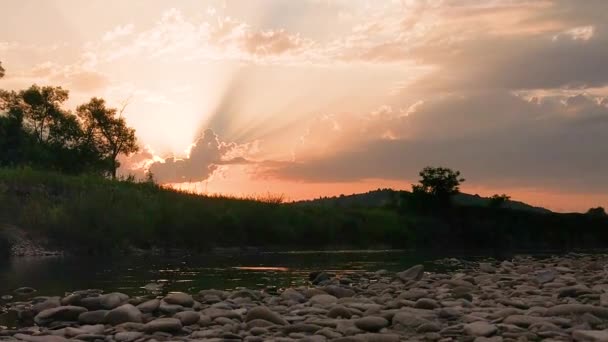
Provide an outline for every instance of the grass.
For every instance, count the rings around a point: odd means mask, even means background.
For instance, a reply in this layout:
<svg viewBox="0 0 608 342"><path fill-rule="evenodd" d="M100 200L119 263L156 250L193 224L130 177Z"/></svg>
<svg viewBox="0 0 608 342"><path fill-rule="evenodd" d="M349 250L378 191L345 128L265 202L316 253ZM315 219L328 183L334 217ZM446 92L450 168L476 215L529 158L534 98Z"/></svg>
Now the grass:
<svg viewBox="0 0 608 342"><path fill-rule="evenodd" d="M175 248L193 251L203 251L217 247L244 247L312 249L345 248L417 248L446 250L501 249L548 249L603 248L608 246L608 218L579 214L562 214L472 206L456 206L444 211L415 209L415 203L409 208L320 205L302 205L283 203L283 196L268 196L245 198L206 196L164 188L154 184L111 180L87 175L71 176L28 169L0 169L0 223L16 225L32 233L50 238L59 247L79 253L106 253L137 248Z"/></svg>
<svg viewBox="0 0 608 342"><path fill-rule="evenodd" d="M53 238L60 247L91 253L126 249L132 246L140 248L185 248L198 251L221 246L239 246L319 248L334 246L367 247L377 245L402 248L405 242L392 243L390 238L400 231L399 217L396 213L379 209L355 209L338 211L328 208L303 208L283 203L281 196L268 196L245 199L216 196L205 196L164 188L153 184L110 180L89 176L70 176L27 169L0 169L0 220Z"/></svg>

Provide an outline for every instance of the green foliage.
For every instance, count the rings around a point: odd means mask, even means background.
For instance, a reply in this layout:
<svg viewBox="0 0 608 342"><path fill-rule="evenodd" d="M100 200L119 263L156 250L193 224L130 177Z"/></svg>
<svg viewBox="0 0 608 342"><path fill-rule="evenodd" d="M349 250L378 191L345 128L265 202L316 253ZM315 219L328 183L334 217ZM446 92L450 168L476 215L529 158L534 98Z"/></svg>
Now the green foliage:
<svg viewBox="0 0 608 342"><path fill-rule="evenodd" d="M18 92L12 91L0 91L0 150L4 152L0 156L0 166L30 166L35 168L58 171L71 174L90 173L115 176L119 165L117 158L119 154L130 154L138 150L134 129L128 127L123 118L117 116L117 109L106 108L104 100L94 98L88 103L79 107L77 116L62 108L69 95L68 91L58 87L32 85L30 88Z"/></svg>
<svg viewBox="0 0 608 342"><path fill-rule="evenodd" d="M255 199L239 199L215 196L202 196L164 188L151 182L115 181L92 175L67 176L57 173L43 172L27 169L0 169L0 220L45 234L64 247L86 253L97 253L134 246L141 248L155 247L200 250L222 246L247 246L297 248L322 248L334 246L344 246L365 248L375 246L406 247L406 240L398 213L382 209L336 209L282 204L282 196L267 196Z"/></svg>

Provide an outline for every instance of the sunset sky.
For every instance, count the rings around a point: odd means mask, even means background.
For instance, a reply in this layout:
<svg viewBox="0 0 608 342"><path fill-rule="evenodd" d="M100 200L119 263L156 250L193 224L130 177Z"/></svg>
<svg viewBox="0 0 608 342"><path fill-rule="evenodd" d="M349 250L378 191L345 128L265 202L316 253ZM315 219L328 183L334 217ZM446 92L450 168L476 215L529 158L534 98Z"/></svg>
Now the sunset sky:
<svg viewBox="0 0 608 342"><path fill-rule="evenodd" d="M440 165L460 170L467 180L461 190L484 195L507 193L515 199L561 211L582 211L595 206L608 206L608 0L478 0L208 0L176 1L154 0L3 0L0 5L0 60L7 73L0 83L2 89L22 89L32 84L63 86L70 90L69 109L97 95L117 107L128 102L124 116L137 133L143 151L123 161L122 173L142 175L149 168L159 182L203 192L237 195L283 194L290 200L359 192L386 187L408 189L423 166Z"/></svg>

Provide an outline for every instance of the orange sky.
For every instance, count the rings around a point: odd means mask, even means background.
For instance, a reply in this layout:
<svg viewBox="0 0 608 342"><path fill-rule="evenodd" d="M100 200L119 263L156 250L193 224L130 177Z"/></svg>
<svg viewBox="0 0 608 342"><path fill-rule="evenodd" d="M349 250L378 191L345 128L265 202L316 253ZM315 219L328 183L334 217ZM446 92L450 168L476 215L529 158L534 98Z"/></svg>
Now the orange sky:
<svg viewBox="0 0 608 342"><path fill-rule="evenodd" d="M149 169L160 182L180 184L204 192L243 195L273 193L296 199L361 192L384 187L407 188L423 166L442 165L460 169L468 180L462 190L483 195L506 193L519 200L561 211L583 211L593 206L608 206L608 85L608 29L605 19L608 2L555 0L478 1L265 0L182 0L169 3L161 0L106 1L98 0L5 0L1 8L6 14L0 24L0 60L7 71L0 88L21 89L34 83L60 85L70 90L70 108L98 95L117 106L128 102L125 118L136 129L143 152L123 160L123 174L143 175Z"/></svg>

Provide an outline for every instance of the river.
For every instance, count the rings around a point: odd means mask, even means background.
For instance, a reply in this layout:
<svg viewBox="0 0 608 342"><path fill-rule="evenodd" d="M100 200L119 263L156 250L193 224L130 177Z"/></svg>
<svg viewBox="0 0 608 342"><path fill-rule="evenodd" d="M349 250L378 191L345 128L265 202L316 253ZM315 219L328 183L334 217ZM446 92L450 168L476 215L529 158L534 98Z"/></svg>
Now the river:
<svg viewBox="0 0 608 342"><path fill-rule="evenodd" d="M237 287L257 288L298 286L306 283L310 272L320 270L340 274L386 269L390 271L400 271L420 262L431 268L436 266L431 263L438 257L411 252L388 250L386 251L329 251L281 252L246 254L214 254L186 257L132 256L124 257L98 257L94 258L72 257L16 258L0 262L0 295L10 295L14 289L25 286L37 289L36 295L59 295L76 290L92 288L122 292L132 295L147 294L146 284L161 284L162 292L171 291L184 291L192 293L204 289L233 289Z"/></svg>

